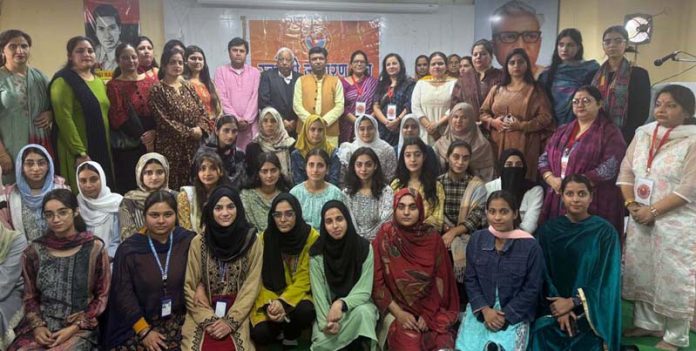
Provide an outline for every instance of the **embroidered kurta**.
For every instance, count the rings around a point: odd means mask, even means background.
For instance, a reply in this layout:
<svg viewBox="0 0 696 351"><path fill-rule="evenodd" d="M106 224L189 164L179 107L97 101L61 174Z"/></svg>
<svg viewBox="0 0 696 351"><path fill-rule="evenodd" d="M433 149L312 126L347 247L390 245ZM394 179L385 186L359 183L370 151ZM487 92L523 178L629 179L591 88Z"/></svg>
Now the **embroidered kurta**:
<svg viewBox="0 0 696 351"><path fill-rule="evenodd" d="M357 192L353 195L350 195L346 188L343 191L345 198L344 202L350 211L356 226L356 230L359 235L368 240L373 241L380 226L393 217L393 203L394 191L388 185L383 188L378 199L371 195L369 196Z"/></svg>
<svg viewBox="0 0 696 351"><path fill-rule="evenodd" d="M224 113L234 115L238 120L247 122L250 127L246 130L239 130L237 138L237 145L240 149L245 150L247 145L258 131L258 95L260 80L260 74L259 70L249 65L245 64L243 68L238 70L232 67L231 64L226 64L216 69L214 81Z"/></svg>
<svg viewBox="0 0 696 351"><path fill-rule="evenodd" d="M388 110L390 104L394 104L396 108L395 115L397 118L410 112L411 110L411 99L413 90L416 82L407 76L404 81L396 87L389 87L383 92L378 91L375 96L375 106L379 106L381 112L386 118ZM393 146L397 146L399 139L399 130L393 131L390 130L383 124L378 119L380 138Z"/></svg>
<svg viewBox="0 0 696 351"><path fill-rule="evenodd" d="M420 117L427 117L432 123L437 122L445 115L450 108L452 93L456 80L452 79L437 85L432 82L427 80L419 80L414 87L411 102L411 111L418 119L420 123ZM435 139L427 133L427 129L421 125L420 132L421 139L427 144L432 146L435 143Z"/></svg>
<svg viewBox="0 0 696 351"><path fill-rule="evenodd" d="M291 189L290 193L298 199L302 206L302 213L306 223L315 228L319 228L321 223L321 209L325 203L331 200L337 200L345 202L344 194L334 185L326 183L326 188L320 192L314 193L309 192L305 186L304 182L297 185Z"/></svg>
<svg viewBox="0 0 696 351"><path fill-rule="evenodd" d="M351 84L347 79L339 78L343 86L344 98L344 115L340 121L340 129L339 142L351 142L356 137L356 133L353 128L353 123L347 120L346 115L350 113L356 117L360 117L356 113L356 107L358 102L365 102L365 109L364 114L372 115L374 96L379 82L371 76L365 76L363 80L357 83Z"/></svg>
<svg viewBox="0 0 696 351"><path fill-rule="evenodd" d="M271 205L273 200L277 194L270 198L265 198L262 194L259 189L243 189L240 194L240 197L242 201L247 219L250 224L257 228L258 232L262 232L266 230L268 223L268 214L271 209Z"/></svg>

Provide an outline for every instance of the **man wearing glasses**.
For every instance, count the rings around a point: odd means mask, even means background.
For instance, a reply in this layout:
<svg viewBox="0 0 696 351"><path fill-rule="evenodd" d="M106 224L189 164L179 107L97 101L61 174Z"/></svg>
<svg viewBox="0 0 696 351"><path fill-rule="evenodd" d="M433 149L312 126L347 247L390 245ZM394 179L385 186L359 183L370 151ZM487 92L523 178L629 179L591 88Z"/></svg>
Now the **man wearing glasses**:
<svg viewBox="0 0 696 351"><path fill-rule="evenodd" d="M539 55L541 45L541 15L537 14L535 9L526 3L519 1L511 1L506 3L494 11L491 18L492 38L494 46L494 53L499 64L504 65L507 55L516 48L523 48L527 53L533 66L532 71L536 80L545 67L535 64Z"/></svg>

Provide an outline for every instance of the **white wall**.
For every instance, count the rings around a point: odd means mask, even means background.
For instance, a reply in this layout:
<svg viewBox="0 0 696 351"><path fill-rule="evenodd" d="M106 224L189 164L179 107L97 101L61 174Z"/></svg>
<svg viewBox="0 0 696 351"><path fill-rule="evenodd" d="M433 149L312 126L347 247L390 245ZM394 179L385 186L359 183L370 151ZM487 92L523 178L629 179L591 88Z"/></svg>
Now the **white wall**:
<svg viewBox="0 0 696 351"><path fill-rule="evenodd" d="M316 12L312 13L275 10L260 10L210 7L197 4L195 0L166 0L164 4L164 29L165 39L180 39L187 45L194 44L204 48L211 69L228 62L227 42L234 37L243 35L241 16L249 20L258 19L281 19L288 15L297 15L320 16L328 20L367 20L380 19L381 27L380 59L391 52L399 53L405 61L409 74L413 74L413 62L417 56L439 50L447 54L454 53L461 55L469 52L470 47L474 40L474 5L441 5L435 14L386 14L339 12Z"/></svg>

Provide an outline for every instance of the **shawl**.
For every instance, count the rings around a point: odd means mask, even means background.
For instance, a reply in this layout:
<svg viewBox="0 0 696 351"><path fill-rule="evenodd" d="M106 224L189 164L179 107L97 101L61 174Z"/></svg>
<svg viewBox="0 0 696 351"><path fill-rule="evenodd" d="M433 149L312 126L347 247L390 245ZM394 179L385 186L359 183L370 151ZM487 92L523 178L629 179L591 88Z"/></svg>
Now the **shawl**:
<svg viewBox="0 0 696 351"><path fill-rule="evenodd" d="M515 229L511 231L503 232L498 231L494 229L492 225L487 228L491 234L497 238L502 239L535 239L531 234L519 229Z"/></svg>
<svg viewBox="0 0 696 351"><path fill-rule="evenodd" d="M164 190L169 190L169 176L170 170L168 161L165 156L155 152L151 152L143 155L139 159L135 170L138 189L132 190L125 194L124 198L140 202L144 202L147 197L152 192L160 189L147 189L143 183L143 173L148 162L152 160L159 162L164 169L165 173L165 181L161 189Z"/></svg>
<svg viewBox="0 0 696 351"><path fill-rule="evenodd" d="M303 158L306 158L307 153L314 148L318 148L322 149L327 152L328 155L332 155L335 148L335 145L328 141L326 137L326 130L327 126L325 121L318 115L310 115L304 122L301 130L298 136L297 141L295 145L295 149L299 151ZM323 137L321 142L317 144L311 144L308 139L307 135L310 127L315 121L319 121L323 124L325 129Z"/></svg>
<svg viewBox="0 0 696 351"><path fill-rule="evenodd" d="M332 200L323 205L321 214L320 236L310 250L310 256L322 255L326 279L331 290L336 298L342 298L347 296L358 281L362 274L362 266L369 253L370 242L359 235L356 230L350 212L344 203L336 200ZM342 213L347 224L346 234L339 240L334 239L327 231L324 219L327 211L336 208Z"/></svg>
<svg viewBox="0 0 696 351"><path fill-rule="evenodd" d="M53 161L47 150L43 147L37 144L29 144L22 148L17 154L15 164L15 169L16 185L18 189L24 206L26 206L33 211L41 211L42 202L45 195L49 192L54 189L55 170ZM41 152L48 163L48 169L44 179L44 183L39 193L35 195L32 194L32 190L23 174L23 162L22 157L25 151L30 148L38 149Z"/></svg>
<svg viewBox="0 0 696 351"><path fill-rule="evenodd" d="M604 111L607 111L609 118L621 129L627 116L628 106L628 88L630 81L631 66L628 60L623 58L619 67L614 74L614 79L610 81L610 67L607 60L603 63L595 75L592 81L592 85L597 87L600 91L602 95L602 106Z"/></svg>
<svg viewBox="0 0 696 351"><path fill-rule="evenodd" d="M258 134L252 139L252 142L258 143L263 152L275 152L279 149L284 148L290 148L295 143L295 139L289 136L284 126L283 120L279 112L274 108L269 106L263 109L260 114L259 125L268 113L276 120L277 127L272 136L266 136L259 130Z"/></svg>
<svg viewBox="0 0 696 351"><path fill-rule="evenodd" d="M58 237L50 228L49 231L39 238L34 240L35 243L48 247L49 249L62 251L71 249L92 241L96 239L96 238L90 231L78 232L70 237L64 238Z"/></svg>
<svg viewBox="0 0 696 351"><path fill-rule="evenodd" d="M594 60L569 63L570 64L562 63L558 65L551 78L551 72L549 68L540 75L539 81L541 85L545 87L552 104L556 125L559 126L571 122L574 118L572 107L572 100L574 95L578 88L589 83L591 78L598 69L600 65Z"/></svg>
<svg viewBox="0 0 696 351"><path fill-rule="evenodd" d="M268 214L268 224L267 229L264 233L264 244L262 277L262 281L265 288L279 294L286 288L285 273L282 255L299 255L306 243L308 237L312 228L304 220L302 214L302 208L298 200L292 195L288 193L281 193L272 201L271 210ZM295 214L295 225L289 233L281 233L276 224L273 215L277 206L281 201L285 201L289 203Z"/></svg>
<svg viewBox="0 0 696 351"><path fill-rule="evenodd" d="M478 170L493 167L495 163L492 148L490 144L476 124L477 116L474 118L468 118L469 125L465 126L465 130L460 134L456 134L452 126L453 120L452 116L455 111L463 110L466 104L465 102L461 102L452 107L449 119L449 123L442 137L435 143L434 147L437 154L442 158L446 157L449 146L455 141L460 140L467 142L472 147L471 158L469 164L469 168Z"/></svg>
<svg viewBox="0 0 696 351"><path fill-rule="evenodd" d="M471 209L475 208L486 202L487 194L485 187L485 182L478 177L474 176L469 179L469 182L462 197L458 218L458 223L453 224L456 225L464 222L468 216ZM470 235L458 235L453 241L450 248L452 253L453 261L453 268L456 280L462 284L465 278L466 262L466 248L470 239Z"/></svg>
<svg viewBox="0 0 696 351"><path fill-rule="evenodd" d="M210 251L211 255L217 259L227 262L231 261L245 254L255 241L256 237L256 230L247 222L243 205L237 191L228 185L220 185L213 190L203 210L203 221L205 224L205 229L204 236L206 244ZM226 227L221 226L214 218L214 210L219 200L224 197L228 197L233 203L236 208L236 216L231 225Z"/></svg>
<svg viewBox="0 0 696 351"><path fill-rule="evenodd" d="M78 170L84 164L88 164L97 169L101 183L101 189L96 199L86 198L78 186L79 193L77 197L80 209L80 214L88 226L95 227L105 223L113 214L118 213L120 204L123 198L120 194L112 193L106 182L106 177L103 169L97 162L91 161L86 161L77 167ZM76 169L76 179L78 179L78 173Z"/></svg>
<svg viewBox="0 0 696 351"><path fill-rule="evenodd" d="M366 147L371 149L376 152L380 159L383 161L385 152L393 153L393 147L385 141L381 139L377 120L371 115L364 114L355 119L354 125L354 129L356 137L353 142L346 142L342 144L337 153L337 155L342 164L348 165L352 155L359 147ZM369 120L372 124L375 130L374 138L370 141L363 141L359 135L359 124L365 119Z"/></svg>

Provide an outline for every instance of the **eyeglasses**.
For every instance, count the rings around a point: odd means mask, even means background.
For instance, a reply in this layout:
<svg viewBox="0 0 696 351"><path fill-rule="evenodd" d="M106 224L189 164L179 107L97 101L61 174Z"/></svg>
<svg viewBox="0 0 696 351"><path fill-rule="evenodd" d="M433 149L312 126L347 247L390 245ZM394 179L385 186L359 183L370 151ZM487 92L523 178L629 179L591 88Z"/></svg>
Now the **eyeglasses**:
<svg viewBox="0 0 696 351"><path fill-rule="evenodd" d="M581 104L585 106L589 105L594 102L594 100L587 97L584 97L580 99L576 98L572 99L572 105L576 106L581 105Z"/></svg>
<svg viewBox="0 0 696 351"><path fill-rule="evenodd" d="M541 31L529 31L519 32L508 31L504 32L500 32L494 35L503 43L507 43L508 44L516 42L520 35L525 43L534 43L538 42L541 37Z"/></svg>
<svg viewBox="0 0 696 351"><path fill-rule="evenodd" d="M281 212L280 211L276 211L272 213L272 217L275 219L279 219L284 218L291 219L295 217L295 211L291 210L287 211Z"/></svg>
<svg viewBox="0 0 696 351"><path fill-rule="evenodd" d="M611 39L604 39L602 42L604 46L609 46L612 44L616 45L620 45L624 43L625 41L625 39L621 38L615 38Z"/></svg>
<svg viewBox="0 0 696 351"><path fill-rule="evenodd" d="M64 219L68 217L72 212L72 209L63 208L55 212L57 213L49 212L45 212L43 215L46 220L49 221L53 220L55 218Z"/></svg>

